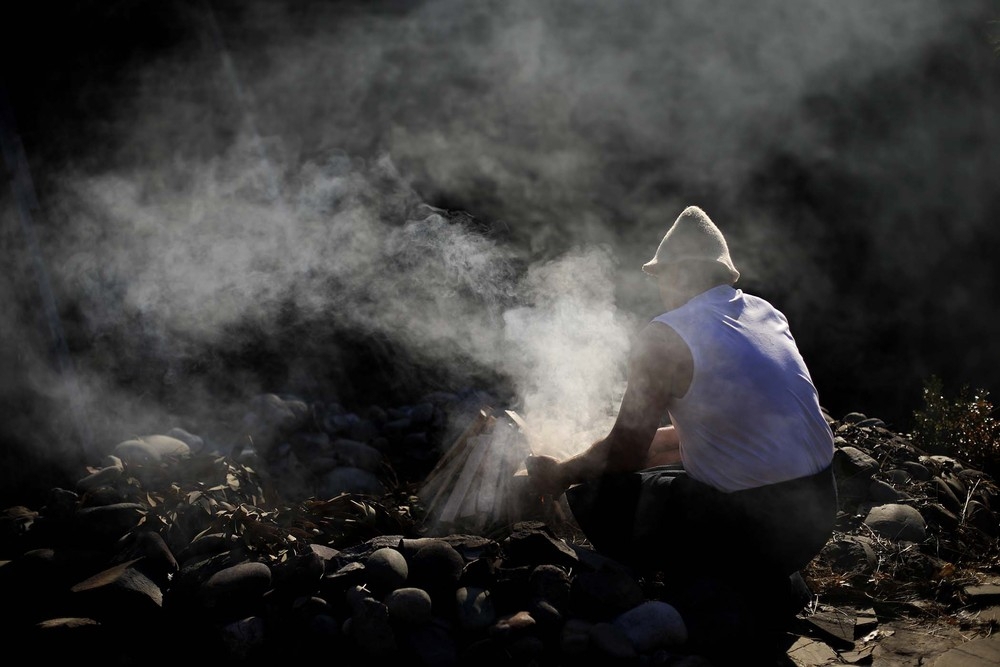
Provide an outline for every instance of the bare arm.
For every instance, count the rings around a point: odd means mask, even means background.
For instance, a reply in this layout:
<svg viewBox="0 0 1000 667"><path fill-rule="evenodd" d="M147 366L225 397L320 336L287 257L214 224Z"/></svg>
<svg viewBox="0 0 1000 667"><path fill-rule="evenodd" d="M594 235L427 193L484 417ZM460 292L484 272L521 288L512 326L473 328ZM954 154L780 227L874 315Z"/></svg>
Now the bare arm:
<svg viewBox="0 0 1000 667"><path fill-rule="evenodd" d="M529 461L529 473L542 492L557 495L570 486L608 473L636 471L646 467L662 415L666 412L672 397L683 395L690 381L691 362L689 349L672 329L663 325L651 324L641 332L629 360L628 383L615 423L608 435L577 455L562 462L546 457L536 457L545 460Z"/></svg>
<svg viewBox="0 0 1000 667"><path fill-rule="evenodd" d="M681 462L679 435L674 427L670 425L657 429L650 446L644 468L677 463Z"/></svg>

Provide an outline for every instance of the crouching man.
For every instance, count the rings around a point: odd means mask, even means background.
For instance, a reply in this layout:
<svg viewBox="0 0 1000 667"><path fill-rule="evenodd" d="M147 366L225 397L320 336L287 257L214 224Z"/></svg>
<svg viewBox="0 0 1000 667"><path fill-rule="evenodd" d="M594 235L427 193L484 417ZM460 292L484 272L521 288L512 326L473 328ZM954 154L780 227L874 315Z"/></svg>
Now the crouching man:
<svg viewBox="0 0 1000 667"><path fill-rule="evenodd" d="M700 207L689 206L676 218L643 271L656 279L665 309L640 332L630 356L627 387L610 434L571 458L529 457L529 479L539 493L558 496L564 493L575 519L595 549L644 573L659 572L665 584L664 600L673 604L685 619L693 646L710 646L733 633L751 638L788 620L803 606L790 597L797 574L820 550L832 534L838 501L832 469L833 435L820 407L817 391L783 314L767 301L734 287L740 275L732 261L724 235Z"/></svg>

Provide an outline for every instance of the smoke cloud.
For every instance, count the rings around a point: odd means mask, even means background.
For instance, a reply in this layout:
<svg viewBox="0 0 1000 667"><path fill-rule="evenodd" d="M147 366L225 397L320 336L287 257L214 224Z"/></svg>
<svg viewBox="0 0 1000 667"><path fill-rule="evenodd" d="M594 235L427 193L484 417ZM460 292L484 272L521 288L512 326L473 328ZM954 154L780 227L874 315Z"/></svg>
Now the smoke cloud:
<svg viewBox="0 0 1000 667"><path fill-rule="evenodd" d="M144 60L123 60L112 82L75 92L113 99L105 114L73 125L82 131L61 163L32 162L44 212L36 220L42 257L59 302L74 373L54 371L54 351L43 333L34 274L12 202L3 206L4 254L15 278L1 329L12 371L3 391L11 406L37 395L46 409L19 410L18 437L45 441L39 416L75 397L101 445L221 411L220 397L332 384L336 400L367 400L356 383L357 349L378 350L366 371L404 389L439 380L473 383L492 373L505 379L542 449L569 454L608 428L621 392L630 337L659 307L638 271L676 215L690 203L704 207L726 234L745 289L771 298L788 314L825 403L836 412L857 409L898 419L914 406L920 379L935 371L988 388L997 380L984 374L1000 340L977 312L997 282L985 249L998 208L995 106L997 59L990 38L992 3L764 1L749 6L717 2L479 2L431 0L413 3L190 3L176 6L175 40ZM965 357L944 363L940 350L958 347Z"/></svg>
<svg viewBox="0 0 1000 667"><path fill-rule="evenodd" d="M475 364L508 372L524 393L526 413L542 395L554 401L546 382L556 382L565 407L591 405L591 397L578 398L579 393L607 392L629 334L615 316L608 258L592 250L566 254L519 275L514 254L471 224L475 221L424 205L402 181L387 156L363 165L339 155L322 162L302 164L277 199L270 197L262 180L229 163L243 158L238 150L209 164L175 164L176 173L166 174L163 168L70 178L60 199L64 234L49 242L58 292L78 308L79 327L97 339L107 339L111 347L94 346L80 373L94 376L87 403L106 402L114 393L100 375L117 370L129 375L139 367L161 374L161 383L183 374L182 363L204 349L238 345L240 332L249 327L256 336L277 336L289 311L305 323L295 343L316 347L325 322L335 320L337 328L366 337L386 339L425 365ZM243 394L276 390L247 377ZM292 360L294 349L282 353Z"/></svg>
<svg viewBox="0 0 1000 667"><path fill-rule="evenodd" d="M610 278L613 259L598 248L569 253L553 262L531 267L522 286L532 304L511 309L504 313L506 353L502 367L510 376L517 379L529 428L528 440L536 454L571 455L605 434L613 422L618 402L624 391L624 365L633 322L614 308L613 282Z"/></svg>

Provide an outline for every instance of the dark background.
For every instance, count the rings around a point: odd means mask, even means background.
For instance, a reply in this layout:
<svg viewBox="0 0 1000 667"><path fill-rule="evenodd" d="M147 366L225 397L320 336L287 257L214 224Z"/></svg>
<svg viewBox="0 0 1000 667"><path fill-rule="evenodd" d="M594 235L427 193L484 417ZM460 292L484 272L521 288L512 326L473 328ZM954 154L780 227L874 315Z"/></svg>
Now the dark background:
<svg viewBox="0 0 1000 667"><path fill-rule="evenodd" d="M295 392L354 407L410 402L427 390L488 386L514 403L539 388L538 372L575 368L574 386L599 383L601 349L616 364L627 336L657 312L656 296L638 271L680 209L698 203L725 232L745 290L768 297L787 314L825 405L835 416L858 410L906 431L926 380L936 374L952 392L964 385L997 391L996 254L1000 205L998 10L993 2L885 2L876 7L841 7L834 3L340 2L133 2L21 2L1 10L6 175L13 180L0 199L4 272L2 435L6 466L90 456L137 432L235 419L242 399L257 391ZM527 346L567 327L585 352L562 360L555 370L538 369L548 348ZM504 344L524 354L511 362ZM27 162L15 162L18 139Z"/></svg>

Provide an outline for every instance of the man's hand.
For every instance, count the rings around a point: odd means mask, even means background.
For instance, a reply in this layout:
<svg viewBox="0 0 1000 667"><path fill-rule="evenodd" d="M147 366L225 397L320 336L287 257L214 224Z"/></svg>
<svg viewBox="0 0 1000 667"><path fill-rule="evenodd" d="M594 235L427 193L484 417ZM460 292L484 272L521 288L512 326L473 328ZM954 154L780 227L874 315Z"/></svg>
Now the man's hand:
<svg viewBox="0 0 1000 667"><path fill-rule="evenodd" d="M525 461L526 469L528 473L530 482L538 494L559 497L566 489L567 485L561 463L553 457L545 455L531 455Z"/></svg>

